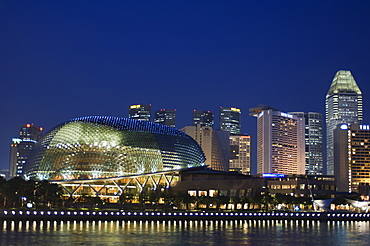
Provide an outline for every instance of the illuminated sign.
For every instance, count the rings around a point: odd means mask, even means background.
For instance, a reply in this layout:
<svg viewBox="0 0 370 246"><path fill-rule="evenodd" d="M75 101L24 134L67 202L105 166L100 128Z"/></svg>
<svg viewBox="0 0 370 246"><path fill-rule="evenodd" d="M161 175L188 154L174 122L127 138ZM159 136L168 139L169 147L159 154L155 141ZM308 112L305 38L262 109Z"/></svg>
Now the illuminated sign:
<svg viewBox="0 0 370 246"><path fill-rule="evenodd" d="M141 105L133 105L129 107L131 108L130 109L140 108Z"/></svg>
<svg viewBox="0 0 370 246"><path fill-rule="evenodd" d="M231 111L240 112L240 109L232 107L231 110Z"/></svg>
<svg viewBox="0 0 370 246"><path fill-rule="evenodd" d="M29 142L37 143L37 141L35 140L29 139L25 139L23 140L21 141L26 143Z"/></svg>
<svg viewBox="0 0 370 246"><path fill-rule="evenodd" d="M360 125L360 129L363 130L370 130L370 126L368 125Z"/></svg>
<svg viewBox="0 0 370 246"><path fill-rule="evenodd" d="M12 138L12 142L16 144L18 144L22 142L23 141L19 138Z"/></svg>
<svg viewBox="0 0 370 246"><path fill-rule="evenodd" d="M348 125L346 124L342 124L340 127L340 129L344 130L348 130Z"/></svg>
<svg viewBox="0 0 370 246"><path fill-rule="evenodd" d="M268 173L263 173L262 176L264 178L284 178L287 176L284 174Z"/></svg>
<svg viewBox="0 0 370 246"><path fill-rule="evenodd" d="M288 114L283 112L281 112L281 116L289 118L293 118L293 115Z"/></svg>

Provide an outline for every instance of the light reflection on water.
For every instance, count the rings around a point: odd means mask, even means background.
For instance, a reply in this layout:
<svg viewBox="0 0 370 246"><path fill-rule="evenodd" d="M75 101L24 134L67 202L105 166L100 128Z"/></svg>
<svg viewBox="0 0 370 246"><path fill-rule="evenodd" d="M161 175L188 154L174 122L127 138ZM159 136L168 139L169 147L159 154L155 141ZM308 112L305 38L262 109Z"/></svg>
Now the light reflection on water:
<svg viewBox="0 0 370 246"><path fill-rule="evenodd" d="M104 245L224 245L303 245L367 245L370 240L370 222L327 222L305 221L150 221L91 221L81 222L77 221L65 222L44 221L36 222L29 221L19 222L12 222L2 221L0 235L0 245Z"/></svg>

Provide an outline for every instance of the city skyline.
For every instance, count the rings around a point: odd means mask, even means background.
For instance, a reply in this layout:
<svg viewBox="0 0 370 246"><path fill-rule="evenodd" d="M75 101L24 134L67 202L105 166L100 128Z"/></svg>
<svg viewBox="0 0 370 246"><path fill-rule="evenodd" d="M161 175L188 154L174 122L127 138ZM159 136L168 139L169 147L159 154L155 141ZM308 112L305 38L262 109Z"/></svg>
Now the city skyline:
<svg viewBox="0 0 370 246"><path fill-rule="evenodd" d="M292 2L284 6L277 2L261 3L215 2L211 4L171 2L159 4L151 2L129 3L104 3L91 0L88 5L76 2L50 3L19 3L9 1L2 4L0 30L4 38L0 40L0 49L2 56L0 67L1 90L3 94L0 98L2 119L0 147L0 168L8 168L11 139L17 136L20 125L31 123L44 128L46 132L59 123L73 118L89 115L107 115L127 117L127 108L134 104L152 104L153 112L162 108L176 109L177 128L191 125L193 109L206 110L217 114L219 107L239 107L242 112L242 133L249 133L255 142L257 128L255 118L247 115L248 109L264 103L285 112L314 112L325 113L325 95L337 70L350 70L363 93L364 109L364 124L370 124L368 64L370 35L367 29L370 24L370 3L366 1L353 2L343 1L332 3ZM218 116L214 125L218 126Z"/></svg>

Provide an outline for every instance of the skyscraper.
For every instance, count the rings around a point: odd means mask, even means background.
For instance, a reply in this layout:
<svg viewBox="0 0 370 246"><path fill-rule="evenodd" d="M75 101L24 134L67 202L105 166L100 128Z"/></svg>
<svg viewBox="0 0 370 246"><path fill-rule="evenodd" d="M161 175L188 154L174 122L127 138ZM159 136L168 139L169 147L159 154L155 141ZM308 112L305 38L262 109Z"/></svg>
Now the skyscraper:
<svg viewBox="0 0 370 246"><path fill-rule="evenodd" d="M364 195L369 195L370 173L370 151L369 153L370 145L370 125L350 124L342 124L337 126L333 133L335 149L334 150L334 169L337 182L338 192L359 192L359 188L363 187L367 190Z"/></svg>
<svg viewBox="0 0 370 246"><path fill-rule="evenodd" d="M20 129L20 136L19 134L20 139L25 140L33 140L37 141L42 137L42 133L43 129L44 128L36 126L33 124L25 124L27 125L22 125Z"/></svg>
<svg viewBox="0 0 370 246"><path fill-rule="evenodd" d="M158 123L172 127L176 127L176 110L174 110L160 109L155 112L154 118L154 122L157 123Z"/></svg>
<svg viewBox="0 0 370 246"><path fill-rule="evenodd" d="M215 170L224 171L229 171L229 132L218 130L213 130L212 127L207 126L203 127L199 124L193 126L186 126L180 130L184 132L196 140L202 149L206 157L206 165Z"/></svg>
<svg viewBox="0 0 370 246"><path fill-rule="evenodd" d="M252 115L257 117L257 170L259 174L265 173L290 174L305 174L305 150L304 119L287 113L282 112L267 106L252 108L250 110Z"/></svg>
<svg viewBox="0 0 370 246"><path fill-rule="evenodd" d="M210 111L202 111L194 110L193 113L193 126L199 125L203 127L204 126L213 128L214 124L214 114Z"/></svg>
<svg viewBox="0 0 370 246"><path fill-rule="evenodd" d="M9 177L12 178L18 176L22 176L23 172L23 168L30 153L34 146L37 142L42 136L42 131L43 131L42 127L39 127L32 124L24 124L20 128L19 138L13 138L12 141L10 151L9 173Z"/></svg>
<svg viewBox="0 0 370 246"><path fill-rule="evenodd" d="M229 140L230 138L230 148L229 167L229 171L237 171L242 173L243 174L250 175L251 173L251 166L250 168L251 160L251 138L249 135L241 134L231 134Z"/></svg>
<svg viewBox="0 0 370 246"><path fill-rule="evenodd" d="M326 132L327 142L326 140L327 148L327 175L334 175L334 145L333 132L338 124L343 124L362 123L362 93L350 71L339 70L336 74L332 82L326 97Z"/></svg>
<svg viewBox="0 0 370 246"><path fill-rule="evenodd" d="M129 118L132 119L140 120L150 122L151 120L151 104L147 105L142 104L138 104L136 105L131 105L129 108Z"/></svg>
<svg viewBox="0 0 370 246"><path fill-rule="evenodd" d="M305 122L305 144L306 148L305 153L306 157L305 170L307 175L323 175L323 141L322 143L323 137L323 128L322 115L321 113L311 112L306 113L302 112L289 112L289 114L295 115L299 117L304 118Z"/></svg>
<svg viewBox="0 0 370 246"><path fill-rule="evenodd" d="M230 132L232 134L240 134L241 130L241 111L239 108L231 107L220 107L220 122L219 120L220 125L220 129L226 131Z"/></svg>

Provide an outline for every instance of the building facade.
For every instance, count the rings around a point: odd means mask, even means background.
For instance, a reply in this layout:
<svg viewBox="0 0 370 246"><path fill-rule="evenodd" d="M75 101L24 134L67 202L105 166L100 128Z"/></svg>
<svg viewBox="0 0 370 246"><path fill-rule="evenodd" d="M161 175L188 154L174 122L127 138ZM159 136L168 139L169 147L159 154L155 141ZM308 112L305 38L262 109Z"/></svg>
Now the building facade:
<svg viewBox="0 0 370 246"><path fill-rule="evenodd" d="M250 109L253 115L257 117L257 171L259 174L266 173L273 173L290 175L293 174L305 174L305 144L304 123L304 119L287 113L281 112L270 107L259 107Z"/></svg>
<svg viewBox="0 0 370 246"><path fill-rule="evenodd" d="M299 117L304 118L305 122L305 169L307 175L323 175L323 128L322 115L321 113L311 112L306 113L302 112L289 112L289 114L295 115Z"/></svg>
<svg viewBox="0 0 370 246"><path fill-rule="evenodd" d="M136 105L131 105L129 108L129 118L132 119L144 121L150 122L151 120L151 104L147 105L142 104L138 104Z"/></svg>
<svg viewBox="0 0 370 246"><path fill-rule="evenodd" d="M202 127L209 127L213 128L214 124L214 114L210 111L204 111L194 110L193 113L193 126L199 125Z"/></svg>
<svg viewBox="0 0 370 246"><path fill-rule="evenodd" d="M354 124L339 124L334 131L334 161L335 165L334 168L335 174L338 184L338 191L343 192L359 192L359 186L370 186L370 180L370 125Z"/></svg>
<svg viewBox="0 0 370 246"><path fill-rule="evenodd" d="M19 138L13 138L10 147L9 171L9 178L13 178L17 176L22 176L23 174L24 166L28 158L31 151L37 142L42 136L42 131L43 131L42 127L35 126L34 124L25 124L20 127Z"/></svg>
<svg viewBox="0 0 370 246"><path fill-rule="evenodd" d="M154 122L172 127L176 127L176 110L174 110L160 109L155 112L154 118Z"/></svg>
<svg viewBox="0 0 370 246"><path fill-rule="evenodd" d="M109 116L89 116L72 119L52 128L35 146L26 164L24 177L29 178L55 180L95 179L122 176L126 176L177 170L194 166L200 166L204 164L205 158L201 149L194 139L182 132L174 128L154 123Z"/></svg>
<svg viewBox="0 0 370 246"><path fill-rule="evenodd" d="M242 134L234 134L230 135L230 146L229 167L229 171L237 171L241 173L246 175L250 175L251 173L251 136Z"/></svg>
<svg viewBox="0 0 370 246"><path fill-rule="evenodd" d="M233 107L220 107L220 121L219 119L220 129L222 130L230 132L232 134L240 134L241 132L241 111L239 108Z"/></svg>
<svg viewBox="0 0 370 246"><path fill-rule="evenodd" d="M334 137L333 132L338 124L345 124L362 123L363 112L362 103L362 93L350 71L339 70L336 74L332 82L326 97L326 129L327 161L326 159L327 166L326 171L328 175L334 175Z"/></svg>
<svg viewBox="0 0 370 246"><path fill-rule="evenodd" d="M267 187L270 194L278 194L293 195L297 197L304 197L314 199L317 197L327 197L334 198L337 190L336 181L334 176L324 175L293 175L287 176L271 178L265 178L266 183L265 187Z"/></svg>
<svg viewBox="0 0 370 246"><path fill-rule="evenodd" d="M229 132L218 130L213 130L212 127L202 127L199 124L195 126L186 126L180 130L184 132L193 138L201 147L206 157L206 162L204 163L214 170L225 171L229 171L229 136L230 136Z"/></svg>

